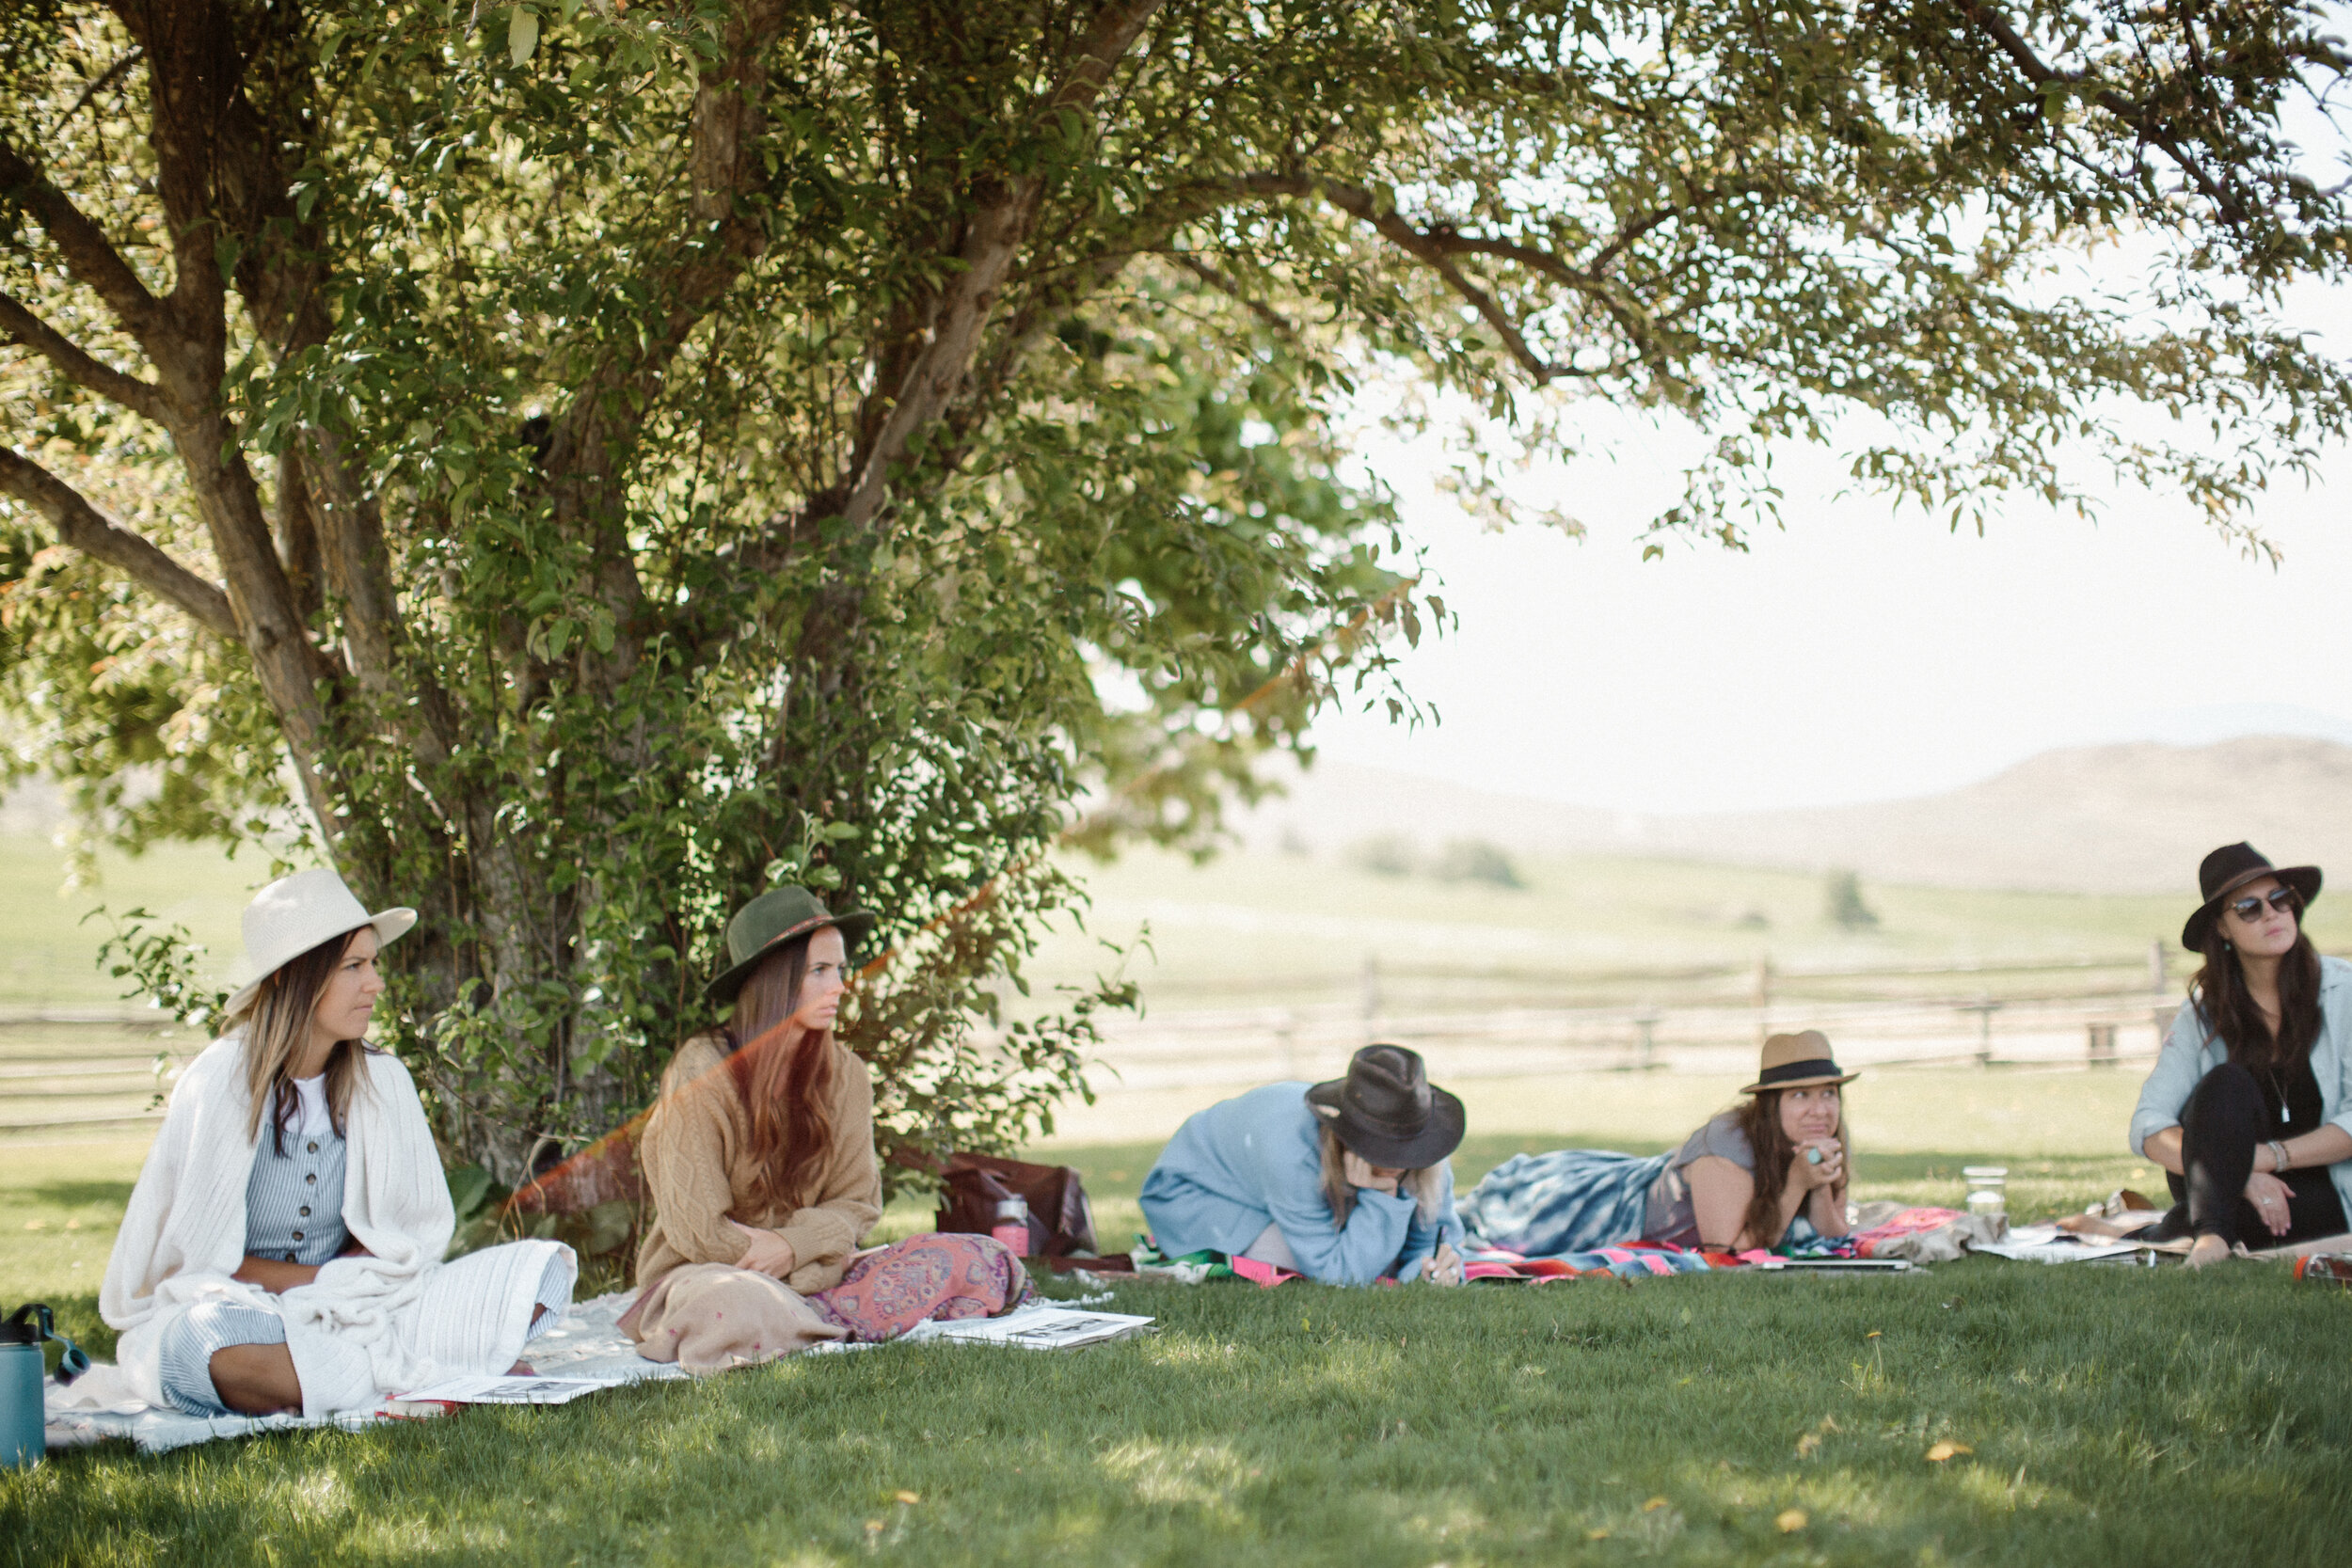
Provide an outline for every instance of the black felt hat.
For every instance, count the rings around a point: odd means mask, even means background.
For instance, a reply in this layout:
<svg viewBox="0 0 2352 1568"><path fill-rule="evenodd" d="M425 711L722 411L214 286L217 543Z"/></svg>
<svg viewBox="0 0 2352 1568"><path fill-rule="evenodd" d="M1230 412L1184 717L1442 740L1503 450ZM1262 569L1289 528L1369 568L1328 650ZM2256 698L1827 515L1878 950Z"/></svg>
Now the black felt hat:
<svg viewBox="0 0 2352 1568"><path fill-rule="evenodd" d="M1345 1077L1312 1085L1305 1097L1322 1117L1333 1125L1343 1147L1373 1164L1389 1168L1422 1169L1447 1158L1461 1143L1467 1120L1460 1099L1428 1084L1424 1063L1419 1053L1393 1044L1374 1044L1356 1052Z"/></svg>
<svg viewBox="0 0 2352 1568"><path fill-rule="evenodd" d="M721 1003L734 999L751 974L774 947L794 938L829 926L839 928L851 948L872 927L878 918L868 911L852 911L834 915L806 888L788 884L770 891L752 900L732 917L725 931L730 966L706 985L706 995Z"/></svg>
<svg viewBox="0 0 2352 1568"><path fill-rule="evenodd" d="M2205 942L2225 900L2241 887L2265 877L2273 877L2296 893L2304 908L2315 900L2322 886L2322 873L2315 865L2276 867L2249 843L2242 842L2212 850L2201 863L2199 877L2203 904L2188 917L2182 933L2182 942L2189 951L2202 953Z"/></svg>

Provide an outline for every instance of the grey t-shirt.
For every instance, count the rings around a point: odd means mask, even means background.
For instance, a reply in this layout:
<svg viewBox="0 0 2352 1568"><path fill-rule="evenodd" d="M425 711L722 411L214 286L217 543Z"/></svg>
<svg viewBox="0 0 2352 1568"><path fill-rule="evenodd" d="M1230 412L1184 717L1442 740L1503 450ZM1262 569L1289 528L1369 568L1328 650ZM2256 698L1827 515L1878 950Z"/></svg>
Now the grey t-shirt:
<svg viewBox="0 0 2352 1568"><path fill-rule="evenodd" d="M1697 1159L1710 1155L1725 1158L1752 1173L1756 1163L1753 1148L1735 1114L1726 1111L1715 1117L1692 1134L1650 1187L1645 1205L1643 1236L1680 1247L1694 1248L1701 1244L1685 1169Z"/></svg>

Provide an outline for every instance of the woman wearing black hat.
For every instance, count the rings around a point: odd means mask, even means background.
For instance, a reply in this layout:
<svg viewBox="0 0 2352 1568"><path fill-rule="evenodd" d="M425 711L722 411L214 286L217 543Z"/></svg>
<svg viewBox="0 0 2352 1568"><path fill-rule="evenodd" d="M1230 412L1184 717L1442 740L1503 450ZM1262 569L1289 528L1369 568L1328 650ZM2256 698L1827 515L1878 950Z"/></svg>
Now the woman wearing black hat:
<svg viewBox="0 0 2352 1568"><path fill-rule="evenodd" d="M1758 1078L1742 1090L1750 1100L1711 1118L1673 1153L1642 1157L1604 1150L1570 1149L1516 1156L1493 1169L1463 1201L1464 1221L1480 1243L1530 1257L1558 1256L1645 1239L1683 1247L1737 1250L1770 1247L1847 1233L1846 1202L1849 1177L1842 1086L1856 1075L1840 1071L1824 1035L1811 1030L1772 1036L1763 1045Z"/></svg>
<svg viewBox="0 0 2352 1568"><path fill-rule="evenodd" d="M1460 1237L1448 1159L1462 1139L1466 1120L1459 1099L1428 1084L1421 1056L1401 1047L1378 1043L1356 1053L1345 1078L1316 1085L1295 1082L1267 1085L1188 1117L1158 1159L1141 1189L1141 1206L1157 1247L1171 1257L1206 1249L1256 1259L1327 1283L1367 1284L1382 1277L1456 1284L1462 1275L1454 1244Z"/></svg>
<svg viewBox="0 0 2352 1568"><path fill-rule="evenodd" d="M833 913L806 889L784 886L755 898L728 923L729 967L708 984L706 994L735 1006L728 1024L691 1039L674 1056L640 1141L639 1159L658 1212L637 1256L639 1297L621 1322L645 1356L700 1370L769 1358L825 1338L887 1339L924 1319L993 1315L1024 1299L1028 1276L1009 1250L988 1236L930 1235L863 1252L859 1245L881 1215L882 1195L874 1148L871 1075L865 1062L836 1040L833 1028L850 975L849 945L875 922L866 911Z"/></svg>
<svg viewBox="0 0 2352 1568"><path fill-rule="evenodd" d="M2352 1205L2352 1053L2346 1050L2346 1025L2352 1022L2352 963L2319 956L2300 926L2300 913L2319 894L2322 878L2316 866L2275 867L2249 844L2239 843L2212 851L2199 867L2203 901L2183 927L2183 945L2204 958L2139 1097L2131 1126L2132 1148L2165 1168L2175 1202L2159 1233L2197 1236L2187 1262L2198 1267L2228 1256L2233 1245L2284 1246L2344 1232Z"/></svg>

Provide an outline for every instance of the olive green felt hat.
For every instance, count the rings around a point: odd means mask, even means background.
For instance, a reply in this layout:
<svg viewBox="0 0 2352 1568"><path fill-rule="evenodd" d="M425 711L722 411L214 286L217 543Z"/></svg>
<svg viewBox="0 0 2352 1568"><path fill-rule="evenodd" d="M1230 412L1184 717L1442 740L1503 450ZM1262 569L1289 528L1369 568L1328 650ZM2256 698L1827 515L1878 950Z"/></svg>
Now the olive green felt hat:
<svg viewBox="0 0 2352 1568"><path fill-rule="evenodd" d="M878 917L869 911L852 911L834 915L806 888L788 884L771 890L749 902L732 917L725 931L730 966L707 984L705 995L721 1002L733 1000L758 963L777 945L828 926L840 929L847 943L852 947L875 924Z"/></svg>

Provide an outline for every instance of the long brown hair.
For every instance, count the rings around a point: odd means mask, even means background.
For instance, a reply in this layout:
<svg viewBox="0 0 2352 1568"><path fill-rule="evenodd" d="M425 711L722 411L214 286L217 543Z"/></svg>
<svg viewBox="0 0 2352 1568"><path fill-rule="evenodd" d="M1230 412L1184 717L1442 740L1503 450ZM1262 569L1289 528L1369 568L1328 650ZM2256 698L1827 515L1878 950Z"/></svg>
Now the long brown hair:
<svg viewBox="0 0 2352 1568"><path fill-rule="evenodd" d="M1758 1091L1733 1113L1755 1156L1754 1189L1742 1223L1742 1229L1755 1247L1771 1248L1780 1243L1784 1228L1780 1219L1780 1202L1797 1149L1783 1127L1780 1110L1783 1090L1770 1089ZM1841 1087L1839 1091L1836 1135L1847 1150L1847 1180L1851 1182L1852 1166L1851 1127Z"/></svg>
<svg viewBox="0 0 2352 1568"><path fill-rule="evenodd" d="M831 1029L812 1033L790 1022L799 1003L812 931L780 945L744 980L726 1033L731 1048L728 1068L750 1121L750 1150L759 1169L762 1202L771 1210L799 1206L827 1157L835 1132L832 1120L835 1043Z"/></svg>
<svg viewBox="0 0 2352 1568"><path fill-rule="evenodd" d="M2278 974L2280 1024L2275 1038L2246 982L2239 956L2224 935L2219 917L2209 926L2202 947L2203 964L2190 981L2189 994L2207 1030L2224 1041L2229 1060L2252 1068L2267 1069L2288 1067L2308 1055L2324 1024L2320 1002L2321 966L2314 947L2300 926L2301 897L2294 899L2297 931L2295 945L2280 958Z"/></svg>
<svg viewBox="0 0 2352 1568"><path fill-rule="evenodd" d="M271 1127L274 1152L284 1155L283 1131L295 1116L298 1100L293 1068L307 1045L317 1004L358 933L355 930L328 940L294 958L265 977L242 1022L249 1105L248 1140L258 1140L265 1107L272 1109ZM357 1088L365 1082L361 1069L364 1042L356 1039L338 1041L329 1053L325 1069L326 1100L337 1134L345 1133L350 1104Z"/></svg>

